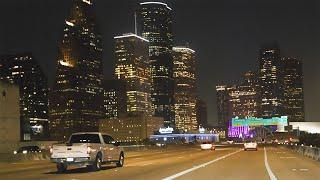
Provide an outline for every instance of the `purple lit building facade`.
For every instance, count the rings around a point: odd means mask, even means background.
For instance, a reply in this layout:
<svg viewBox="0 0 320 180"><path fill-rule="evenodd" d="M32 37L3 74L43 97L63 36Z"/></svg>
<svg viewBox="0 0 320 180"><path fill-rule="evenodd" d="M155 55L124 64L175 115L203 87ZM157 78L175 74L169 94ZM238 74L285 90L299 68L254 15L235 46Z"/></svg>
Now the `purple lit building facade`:
<svg viewBox="0 0 320 180"><path fill-rule="evenodd" d="M250 136L250 127L248 126L232 126L232 121L229 121L228 126L228 137L235 138L243 137L247 137Z"/></svg>

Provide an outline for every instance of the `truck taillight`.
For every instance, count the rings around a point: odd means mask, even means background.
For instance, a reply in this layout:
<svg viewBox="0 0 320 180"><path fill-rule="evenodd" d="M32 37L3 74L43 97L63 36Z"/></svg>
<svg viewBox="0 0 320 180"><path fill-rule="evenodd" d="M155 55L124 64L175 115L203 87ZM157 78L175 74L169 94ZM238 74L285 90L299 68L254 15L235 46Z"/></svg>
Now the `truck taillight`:
<svg viewBox="0 0 320 180"><path fill-rule="evenodd" d="M91 146L87 147L87 154L90 154L91 152L91 147L89 147Z"/></svg>

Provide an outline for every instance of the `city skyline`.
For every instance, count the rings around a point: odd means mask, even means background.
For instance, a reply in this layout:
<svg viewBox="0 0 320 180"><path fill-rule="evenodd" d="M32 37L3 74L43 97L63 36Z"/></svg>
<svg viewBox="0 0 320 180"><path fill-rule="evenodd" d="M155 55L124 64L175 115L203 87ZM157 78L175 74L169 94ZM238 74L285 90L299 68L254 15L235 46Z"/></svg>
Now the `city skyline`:
<svg viewBox="0 0 320 180"><path fill-rule="evenodd" d="M0 2L0 137L0 178L5 179L119 179L161 179L165 180L186 179L320 179L320 70L320 22L320 1L282 0L253 1L245 0L214 1L208 0L10 0Z"/></svg>
<svg viewBox="0 0 320 180"><path fill-rule="evenodd" d="M180 0L173 2L168 2L174 13L174 22L173 26L176 42L175 44L190 41L197 54L199 61L197 65L199 73L199 94L202 99L206 99L208 104L209 122L217 124L215 105L216 100L214 95L215 87L219 82L236 83L239 75L257 66L258 49L263 42L277 39L280 45L282 55L295 57L302 60L304 65L306 121L316 121L319 115L317 111L319 95L319 86L316 82L320 76L316 70L319 64L316 60L319 55L316 49L320 46L316 43L319 37L316 33L319 27L313 20L320 16L316 12L317 2L308 3L298 6L298 1L289 1L278 4L274 1L264 4L275 9L273 15L264 9L258 13L254 9L263 5L252 3L245 7L246 3L240 4L241 6L233 12L234 8L227 9L227 5L238 4L233 2L229 4L220 2L213 5L206 1L199 3L192 1L186 5ZM18 17L25 19L24 27L11 24L6 20L6 27L1 34L2 42L0 46L0 54L17 53L27 51L32 51L38 61L49 77L52 85L54 71L51 67L55 58L62 26L69 9L71 1L57 1L46 4L39 1L32 1L26 6L23 2L20 8L34 7L34 11L24 17L19 17L24 10L16 12L16 16L12 17L14 21ZM96 10L98 19L103 32L104 50L105 77L112 79L111 73L114 67L113 46L112 37L130 31L134 31L133 20L133 6L138 2L128 1L106 3L97 0ZM200 17L204 18L207 12L210 16L208 26L204 26L206 21L195 21ZM105 20L103 14L116 14L118 18L109 21ZM211 7L218 12L213 13L209 11L199 12L200 7ZM37 12L50 19L45 21L41 18L37 18L32 22L30 18L34 18ZM195 7L196 12L194 17L184 11ZM38 35L41 37L30 44L31 40L25 33L30 34L30 38ZM118 13L111 9L119 6L124 8ZM283 24L278 23L299 17L296 21L290 21ZM54 9L61 6L61 13L56 13ZM241 27L234 32L229 30L237 26ZM9 7L18 3L5 2ZM235 20L242 20L243 26L239 25ZM294 12L296 9L301 10L296 16ZM196 26L208 28L197 30ZM45 28L43 32L38 31L40 27ZM230 20L225 25L222 20ZM50 11L44 13L43 8ZM36 31L29 30L32 26ZM260 30L267 26L267 30ZM43 23L49 23L44 27ZM259 28L259 32L253 28ZM246 42L246 46L240 45ZM186 31L188 24L190 28ZM261 21L270 18L265 22ZM292 38L292 34L297 36ZM106 13L107 9L111 12ZM293 8L284 8L288 6ZM290 36L286 36L287 32Z"/></svg>

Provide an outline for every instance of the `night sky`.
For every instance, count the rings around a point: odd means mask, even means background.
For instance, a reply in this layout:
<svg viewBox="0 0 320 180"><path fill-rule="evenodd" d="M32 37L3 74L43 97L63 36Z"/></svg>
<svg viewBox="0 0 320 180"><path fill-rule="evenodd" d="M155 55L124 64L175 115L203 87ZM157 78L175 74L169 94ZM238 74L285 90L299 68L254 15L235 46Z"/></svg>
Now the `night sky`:
<svg viewBox="0 0 320 180"><path fill-rule="evenodd" d="M196 52L197 61L199 96L208 103L208 121L215 125L217 120L215 90L216 83L238 83L241 79L240 75L249 70L255 70L258 64L257 57L259 47L262 43L277 40L280 45L282 56L296 57L303 60L304 66L304 81L306 121L320 121L320 2L316 0L230 0L226 1L222 0L168 0L167 2L174 12L174 21L173 28L175 45L184 45L187 41ZM62 36L64 21L68 15L72 0L0 0L0 54L32 52L48 76L51 85L53 81L55 72L55 62L58 50L58 43ZM133 22L133 10L137 3L136 0L95 0L97 19L104 42L103 48L105 77L111 80L113 72L115 59L113 53L114 45L113 36L134 31Z"/></svg>

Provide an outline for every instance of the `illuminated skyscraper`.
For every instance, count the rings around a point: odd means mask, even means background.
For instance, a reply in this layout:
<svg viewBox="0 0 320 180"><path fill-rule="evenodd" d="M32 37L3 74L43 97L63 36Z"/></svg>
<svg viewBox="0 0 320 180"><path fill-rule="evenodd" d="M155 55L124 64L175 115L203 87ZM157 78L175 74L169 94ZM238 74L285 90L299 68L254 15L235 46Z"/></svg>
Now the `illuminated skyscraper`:
<svg viewBox="0 0 320 180"><path fill-rule="evenodd" d="M304 104L303 83L303 78L302 63L300 60L293 58L282 58L283 72L283 79L284 99L284 103L285 115L289 116L288 117L288 120L292 122L299 121L297 122L305 121L304 116Z"/></svg>
<svg viewBox="0 0 320 180"><path fill-rule="evenodd" d="M93 5L90 0L74 0L70 15L65 21L63 37L59 47L59 54L57 60L56 80L50 98L50 125L51 135L53 138L60 139L67 137L71 133L81 131L98 131L98 125L97 120L103 116L102 97L102 90L101 83L103 74L102 63L102 52L101 37L96 26Z"/></svg>
<svg viewBox="0 0 320 180"><path fill-rule="evenodd" d="M198 99L197 98L196 106L196 110L197 122L200 127L206 127L204 128L208 127L207 112L207 105L205 101Z"/></svg>
<svg viewBox="0 0 320 180"><path fill-rule="evenodd" d="M126 85L126 90L127 100L126 107L128 115L135 115L143 113L150 116L152 115L151 106L151 101L150 88L151 78L149 58L149 41L132 33L114 37L115 41L115 54L116 60L115 75L117 79L125 81Z"/></svg>
<svg viewBox="0 0 320 180"><path fill-rule="evenodd" d="M217 113L218 119L218 126L226 128L229 120L230 120L229 115L229 93L228 88L230 88L226 85L217 85L216 88Z"/></svg>
<svg viewBox="0 0 320 180"><path fill-rule="evenodd" d="M240 118L255 117L260 117L260 101L258 81L256 76L253 72L249 71L244 74L244 78L242 82L238 85L226 86L228 85L222 85L216 86L217 100L218 121L218 125L222 127L227 127L230 120L236 117Z"/></svg>
<svg viewBox="0 0 320 180"><path fill-rule="evenodd" d="M21 119L20 117L21 131L21 140L34 140L46 138L48 137L48 98L47 94L48 92L47 79L41 68L31 53L21 53L23 54L9 55L4 55L0 56L0 80L13 84L19 85L20 99L20 111Z"/></svg>
<svg viewBox="0 0 320 180"><path fill-rule="evenodd" d="M175 88L175 92L174 96L175 100L175 122L176 128L183 131L194 130L198 128L196 112L196 73L195 62L196 64L195 55L195 51L187 47L182 46L173 47L174 72Z"/></svg>
<svg viewBox="0 0 320 180"><path fill-rule="evenodd" d="M143 38L149 40L149 56L150 60L152 81L151 82L151 96L153 107L154 115L159 117L163 117L164 119L165 126L174 126L174 117L175 119L174 110L174 90L173 69L172 48L173 44L172 29L172 10L167 4L159 2L144 2L140 4L140 11L139 15L141 19L142 24L141 29Z"/></svg>
<svg viewBox="0 0 320 180"><path fill-rule="evenodd" d="M229 114L229 120L236 117L240 118L255 117L260 117L260 102L258 89L257 82L257 78L256 78L254 73L249 71L249 72L245 73L244 77L244 81L239 85L233 86L229 88L229 109L230 107Z"/></svg>
<svg viewBox="0 0 320 180"><path fill-rule="evenodd" d="M127 114L127 101L126 86L126 82L127 81L115 79L117 80L104 80L102 84L103 84L104 98L103 97L104 114L105 112L104 117L107 119L113 119L117 118L121 116L126 116Z"/></svg>
<svg viewBox="0 0 320 180"><path fill-rule="evenodd" d="M284 115L283 104L283 88L281 68L280 50L277 43L267 44L263 46L260 50L259 59L259 80L261 100L261 115L263 118L267 118Z"/></svg>

